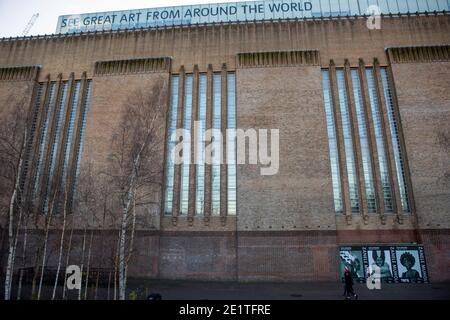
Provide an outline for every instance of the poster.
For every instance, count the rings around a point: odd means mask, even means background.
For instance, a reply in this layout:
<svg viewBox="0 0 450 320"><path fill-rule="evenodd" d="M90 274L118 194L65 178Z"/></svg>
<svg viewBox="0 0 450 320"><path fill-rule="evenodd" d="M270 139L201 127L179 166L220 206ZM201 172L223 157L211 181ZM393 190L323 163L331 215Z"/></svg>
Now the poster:
<svg viewBox="0 0 450 320"><path fill-rule="evenodd" d="M391 253L390 247L379 246L375 247L368 247L367 253L368 255L368 265L370 274L375 274L376 270L379 270L380 278L382 282L386 282L390 283L394 282L394 278L392 266Z"/></svg>
<svg viewBox="0 0 450 320"><path fill-rule="evenodd" d="M420 252L418 247L404 246L406 247L396 247L396 259L398 268L399 280L400 282L415 283L421 283L428 282L428 278L427 274L426 267L423 255L423 250Z"/></svg>
<svg viewBox="0 0 450 320"><path fill-rule="evenodd" d="M343 279L344 268L347 267L351 271L352 278L359 282L365 282L364 268L363 257L361 247L341 247L340 254L340 273Z"/></svg>
<svg viewBox="0 0 450 320"><path fill-rule="evenodd" d="M387 283L428 283L429 281L423 246L406 244L407 245L391 245L346 246L340 247L339 254L339 272L343 281L344 267L348 267L355 281L362 283L370 275L380 276L381 282Z"/></svg>

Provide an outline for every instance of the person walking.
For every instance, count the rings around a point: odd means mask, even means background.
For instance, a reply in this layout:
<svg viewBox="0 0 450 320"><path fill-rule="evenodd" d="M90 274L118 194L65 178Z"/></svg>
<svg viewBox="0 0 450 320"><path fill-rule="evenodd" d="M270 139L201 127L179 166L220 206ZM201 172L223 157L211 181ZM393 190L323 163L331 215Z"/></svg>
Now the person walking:
<svg viewBox="0 0 450 320"><path fill-rule="evenodd" d="M358 297L353 288L353 279L349 268L346 266L344 270L344 282L345 284L344 295L346 299L350 299L351 298L351 294L355 299L358 299Z"/></svg>

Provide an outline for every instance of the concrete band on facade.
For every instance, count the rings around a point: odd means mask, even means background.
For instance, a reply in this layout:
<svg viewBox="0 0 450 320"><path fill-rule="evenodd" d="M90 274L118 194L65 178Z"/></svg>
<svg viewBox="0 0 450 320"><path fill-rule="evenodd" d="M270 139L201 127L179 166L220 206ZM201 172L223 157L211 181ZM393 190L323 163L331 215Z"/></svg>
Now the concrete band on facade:
<svg viewBox="0 0 450 320"><path fill-rule="evenodd" d="M181 89L187 75L207 74L207 83L212 82L213 74L220 73L225 79L231 71L236 77L236 119L238 128L280 128L280 170L276 176L260 176L258 165L237 165L237 214L231 216L223 206L218 216L210 214L210 203L205 202L205 215L195 215L190 202L188 214L164 214L164 192L167 126L161 128L161 145L156 164L161 172L161 188L152 191L152 199L159 204L138 211L135 254L129 269L130 277L256 281L335 281L339 279L339 247L345 245L420 244L424 246L430 282L450 281L449 263L450 237L450 152L442 137L449 137L450 109L450 20L448 14L436 14L383 17L380 30L369 30L363 17L290 21L270 21L175 27L6 39L0 40L0 114L11 112L6 103L11 94L29 99L31 106L36 99L48 101L53 82L55 92L61 92L65 82L70 89L79 86L79 100L74 129L73 148L82 141L78 171L83 172L92 163L101 167L108 155L112 129L120 120L125 97L134 90L145 90L161 82L169 89L172 75L179 75ZM359 183L360 213L351 213L345 170L343 137L337 136L344 210L340 214L335 213L322 79L322 71L330 71L333 104L338 110L335 70L344 70L347 78L353 68L362 74L367 68L374 71L378 93L382 96L381 69L389 74L403 157L410 208L409 214L401 210L400 196L387 114L381 114L394 200L394 211L369 213L364 196L362 164L356 161ZM103 225L91 225L87 235L92 234L93 267L108 269L118 232L118 225L110 221ZM71 259L77 260L85 229L74 216L74 249ZM4 267L7 254L7 219L2 215L2 263ZM179 208L180 167L175 166L174 208ZM377 208L382 208L377 163L373 154ZM354 152L356 160L362 157L356 126L353 122ZM68 174L69 181L76 179L77 161L71 158ZM364 106L370 105L366 81L361 80ZM30 244L44 234L39 228L30 233ZM208 88L207 97L208 115L212 106L212 94ZM350 107L354 106L353 92L347 89ZM37 147L33 143L29 157L35 160ZM338 135L342 132L338 113L335 117ZM226 199L226 184L221 184L221 199ZM55 256L49 256L48 266L57 264ZM50 231L50 238L58 239L60 232ZM29 191L31 183L26 177L23 187ZM44 115L43 108L35 111L40 120ZM166 110L168 114L170 99L168 89ZM35 253L29 252L30 267ZM56 170L61 173L62 156ZM89 97L89 109L82 107ZM371 122L367 121L367 130L373 130ZM194 93L198 88L198 82L194 81ZM78 134L84 125L83 138ZM373 136L370 145L377 144Z"/></svg>

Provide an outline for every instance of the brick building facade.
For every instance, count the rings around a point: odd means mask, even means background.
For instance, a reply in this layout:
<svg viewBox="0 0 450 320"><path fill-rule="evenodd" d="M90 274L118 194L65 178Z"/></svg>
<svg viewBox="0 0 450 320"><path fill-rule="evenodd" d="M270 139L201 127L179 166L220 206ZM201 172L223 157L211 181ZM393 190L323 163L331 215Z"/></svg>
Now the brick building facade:
<svg viewBox="0 0 450 320"><path fill-rule="evenodd" d="M159 82L166 88L166 122L161 130L160 153L155 163L160 172L160 187L151 192L155 204L140 208L135 243L136 248L129 272L132 277L258 281L336 281L339 277L339 247L347 245L420 244L424 246L430 280L434 282L450 280L450 148L450 20L447 12L383 16L381 30L368 30L364 17L341 17L181 26L0 39L0 113L7 114L10 95L26 97L37 118L36 134L30 146L30 165L23 184L30 197L35 184L46 184L36 180L36 163L56 169L55 177L65 173L68 186L76 186L77 173L87 170L89 165L101 166L108 158L113 129L119 122L127 95L136 90L147 90ZM220 166L220 201L214 204L212 176L215 169L205 165L201 213L196 206L196 165L190 165L188 195L182 196L183 167L173 165L171 210L167 212L168 132L173 107L177 108L176 127L181 128L187 99L191 99L192 119L198 119L202 97L206 110L206 127L213 127L212 111L219 98L221 109L221 129L227 128L227 108L232 104L230 90L234 86L236 128L280 129L279 172L274 175L260 175L260 165L236 165L236 212L230 208L227 179L231 179L226 165ZM101 267L108 264L106 245L117 240L118 224L90 225L93 231L92 264ZM51 165L51 150L40 157L39 146L44 144L38 132L48 118L48 137L73 130L66 163L62 146ZM59 103L72 111L58 124L58 116L46 117L46 106ZM85 227L75 223L72 259L77 261ZM7 221L2 218L3 265L7 254ZM49 255L49 265L57 263L55 255ZM222 95L215 96L216 78ZM362 125L358 107L365 111ZM39 230L34 230L30 237L39 237ZM49 235L58 240L59 230ZM379 112L369 112L375 106Z"/></svg>

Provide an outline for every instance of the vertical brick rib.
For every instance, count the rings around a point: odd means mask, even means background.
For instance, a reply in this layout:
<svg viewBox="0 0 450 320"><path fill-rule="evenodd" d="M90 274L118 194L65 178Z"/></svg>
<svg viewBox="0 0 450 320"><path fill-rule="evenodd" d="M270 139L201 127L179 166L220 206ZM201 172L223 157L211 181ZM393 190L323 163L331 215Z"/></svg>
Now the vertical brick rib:
<svg viewBox="0 0 450 320"><path fill-rule="evenodd" d="M221 71L221 129L222 137L220 175L220 215L223 217L227 215L227 155L226 133L227 125L227 67L225 63L223 63Z"/></svg>
<svg viewBox="0 0 450 320"><path fill-rule="evenodd" d="M189 175L189 194L188 215L193 217L196 213L196 186L197 158L197 143L198 133L195 127L195 123L198 119L198 111L199 79L199 74L198 65L195 65L194 68L193 78L192 99L192 112L191 135L191 161Z"/></svg>
<svg viewBox="0 0 450 320"><path fill-rule="evenodd" d="M378 153L373 122L372 112L371 111L370 100L368 94L368 87L365 73L366 67L365 62L361 59L359 59L359 74L364 108L364 112L366 123L369 147L371 158L372 171L373 175L375 192L375 197L377 212L380 213L384 212L384 205L380 170L378 158Z"/></svg>
<svg viewBox="0 0 450 320"><path fill-rule="evenodd" d="M181 178L181 164L175 164L174 173L174 182L172 215L174 217L178 217L180 211L180 207L181 184L180 186ZM184 99L185 73L184 66L181 66L179 73L179 87L178 97L177 120L177 129L183 128L183 122L184 114L183 109ZM180 143L179 137L177 137L177 144Z"/></svg>
<svg viewBox="0 0 450 320"><path fill-rule="evenodd" d="M401 211L400 193L399 192L395 171L395 162L393 153L392 138L390 133L386 102L384 98L382 83L381 84L380 66L378 61L375 57L373 64L375 84L376 88L377 96L381 118L381 124L383 133L383 137L385 145L385 149L386 157L388 161L388 166L391 189L393 200L393 212L398 214L399 210Z"/></svg>
<svg viewBox="0 0 450 320"><path fill-rule="evenodd" d="M351 220L351 212L349 192L348 183L348 179L346 163L345 158L344 141L341 117L338 94L337 90L336 69L335 63L331 59L329 68L330 76L330 86L332 97L333 102L334 118L335 122L337 143L338 151L339 165L342 197L342 203L343 213L346 217L347 221L350 222Z"/></svg>
<svg viewBox="0 0 450 320"><path fill-rule="evenodd" d="M345 62L344 71L346 90L347 95L348 99L348 107L350 123L352 134L353 154L355 163L355 167L357 175L359 204L359 213L364 217L366 217L368 210L366 193L365 186L365 180L362 162L362 154L360 140L360 134L358 125L358 121L356 113L355 100L353 92L353 85L351 77L350 68L350 63L346 58Z"/></svg>
<svg viewBox="0 0 450 320"><path fill-rule="evenodd" d="M207 71L207 82L206 119L205 129L207 130L212 128L212 119L213 97L213 92L212 88L213 82L213 72L212 65L209 63ZM211 197L212 173L210 164L205 164L205 181L204 190L205 194L204 199L204 210L205 218L208 219L211 214ZM211 143L211 141L205 141L205 147ZM205 152L205 160L208 156ZM204 161L209 163L210 161Z"/></svg>

